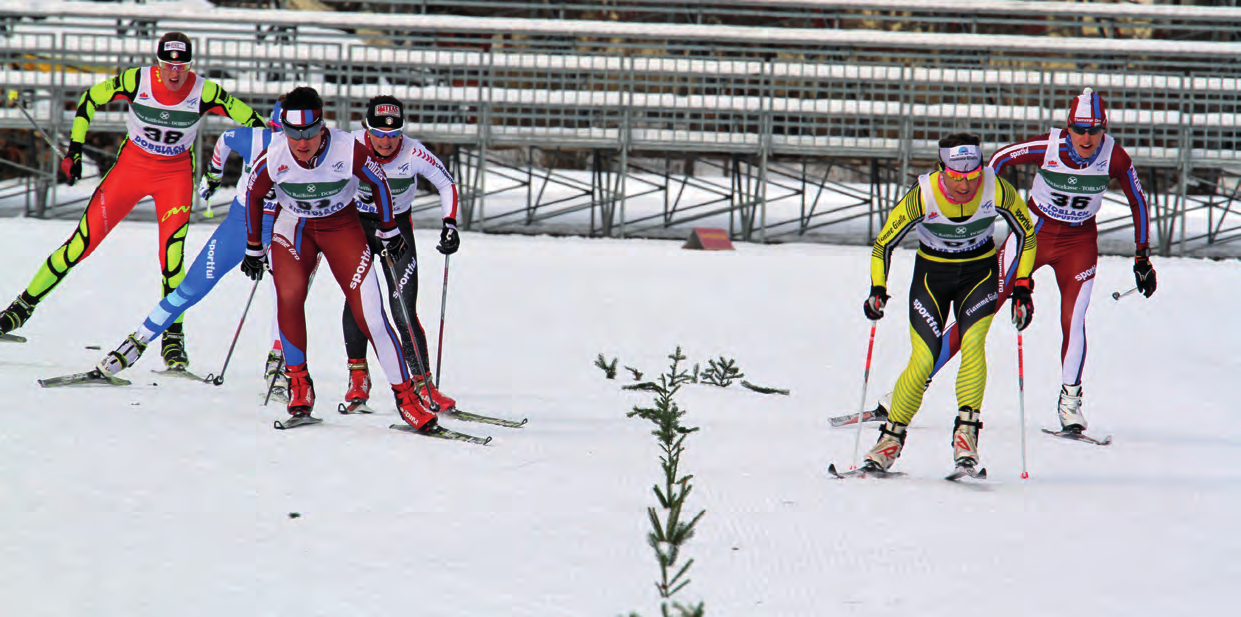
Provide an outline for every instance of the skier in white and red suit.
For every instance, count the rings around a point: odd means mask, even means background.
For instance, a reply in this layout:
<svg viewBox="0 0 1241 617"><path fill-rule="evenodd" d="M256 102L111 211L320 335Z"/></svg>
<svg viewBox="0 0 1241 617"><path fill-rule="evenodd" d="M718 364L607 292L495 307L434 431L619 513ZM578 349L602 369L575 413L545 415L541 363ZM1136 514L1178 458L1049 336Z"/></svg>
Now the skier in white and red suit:
<svg viewBox="0 0 1241 617"><path fill-rule="evenodd" d="M1030 191L1028 205L1036 220L1037 248L1035 270L1049 264L1054 271L1061 296L1062 378L1058 414L1063 430L1083 432L1088 424L1081 411L1082 392L1081 383L1087 347L1085 318L1097 269L1098 253L1096 218L1109 184L1115 179L1127 199L1134 225L1135 253L1134 273L1137 288L1147 299L1156 291L1157 276L1150 261L1148 203L1129 154L1107 133L1107 115L1102 97L1088 88L1070 102L1066 129L1052 129L1046 134L1001 148L990 158L989 165L998 175L1009 165L1032 164L1040 166ZM999 257L1004 278L1000 282L1000 303L1008 296L1012 266L1005 257L1014 253L1007 242Z"/></svg>
<svg viewBox="0 0 1241 617"><path fill-rule="evenodd" d="M401 417L414 428L426 430L436 427L436 416L424 407L414 388L400 342L385 313L385 300L374 271L375 259L365 237L354 201L360 183L368 184L380 217L378 235L387 254L397 260L407 248L393 216L392 193L381 165L373 159L368 148L348 133L324 126L322 100L313 88L299 86L287 94L282 110L283 138L278 136L254 163L247 187L247 253L240 268L252 279L259 280L266 265L267 248L261 244L264 196L273 188L278 205L272 232L271 266L278 297L278 321L290 384L288 410L295 420L311 414L315 397L305 358L306 340L305 305L310 275L321 252L345 295L357 322L369 339L393 390Z"/></svg>

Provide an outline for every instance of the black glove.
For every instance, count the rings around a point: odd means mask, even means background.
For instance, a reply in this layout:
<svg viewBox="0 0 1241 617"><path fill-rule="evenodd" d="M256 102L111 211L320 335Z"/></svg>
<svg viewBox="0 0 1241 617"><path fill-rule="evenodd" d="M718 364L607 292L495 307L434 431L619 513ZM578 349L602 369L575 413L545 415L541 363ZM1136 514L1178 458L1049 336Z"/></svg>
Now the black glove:
<svg viewBox="0 0 1241 617"><path fill-rule="evenodd" d="M1136 254L1134 268L1136 286L1141 293L1148 298L1156 291L1157 283L1156 273L1149 259L1149 249L1142 249Z"/></svg>
<svg viewBox="0 0 1241 617"><path fill-rule="evenodd" d="M407 245L398 227L394 227L389 230L380 230L376 232L383 246L386 253L391 257L394 262L400 259L407 249Z"/></svg>
<svg viewBox="0 0 1241 617"><path fill-rule="evenodd" d="M880 319L884 316L884 309L887 301L890 297L886 292L886 287L882 286L872 286L869 296L863 306L865 316L872 321L876 321Z"/></svg>
<svg viewBox="0 0 1241 617"><path fill-rule="evenodd" d="M261 280L267 265L267 256L266 252L262 246L253 244L247 243L247 247L246 254L241 263L240 268L244 274L252 280L256 281Z"/></svg>
<svg viewBox="0 0 1241 617"><path fill-rule="evenodd" d="M204 174L199 183L198 192L204 201L209 201L221 184L222 180L222 170L217 170L209 166L204 170Z"/></svg>
<svg viewBox="0 0 1241 617"><path fill-rule="evenodd" d="M454 253L459 249L460 243L460 239L455 219L451 218L444 218L440 241L437 250L443 254L450 255Z"/></svg>
<svg viewBox="0 0 1241 617"><path fill-rule="evenodd" d="M66 178L69 186L73 186L77 180L81 178L82 170L82 143L76 142L70 142L67 154L63 157L60 167Z"/></svg>
<svg viewBox="0 0 1241 617"><path fill-rule="evenodd" d="M1033 280L1028 278L1020 278L1015 281L1011 295L1011 312L1012 322L1018 331L1022 331L1028 327L1032 320L1034 312L1034 306L1032 300Z"/></svg>

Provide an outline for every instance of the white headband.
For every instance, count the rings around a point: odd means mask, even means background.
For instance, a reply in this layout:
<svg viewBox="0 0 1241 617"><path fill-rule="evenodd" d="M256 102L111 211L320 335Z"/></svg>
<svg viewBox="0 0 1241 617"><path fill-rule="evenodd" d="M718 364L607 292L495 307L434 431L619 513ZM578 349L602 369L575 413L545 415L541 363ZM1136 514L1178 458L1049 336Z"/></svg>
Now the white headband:
<svg viewBox="0 0 1241 617"><path fill-rule="evenodd" d="M982 164L981 147L973 145L961 145L948 148L939 148L940 161L948 168L958 172L970 172L979 168Z"/></svg>

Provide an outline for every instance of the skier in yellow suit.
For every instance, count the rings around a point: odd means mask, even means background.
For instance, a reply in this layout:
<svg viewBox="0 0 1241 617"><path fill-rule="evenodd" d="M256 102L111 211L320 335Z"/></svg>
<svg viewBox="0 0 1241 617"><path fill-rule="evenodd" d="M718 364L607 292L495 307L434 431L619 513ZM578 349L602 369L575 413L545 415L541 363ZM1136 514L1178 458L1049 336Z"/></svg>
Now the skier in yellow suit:
<svg viewBox="0 0 1241 617"><path fill-rule="evenodd" d="M995 217L1002 216L1016 236L1019 253L1012 258L1018 263L1012 298L1012 320L1019 331L1029 325L1033 312L1031 275L1035 258L1036 238L1028 208L1016 189L983 164L980 138L968 133L954 133L939 141L939 170L919 177L918 182L893 209L875 243L871 263L872 290L863 307L865 315L872 320L883 318L891 253L908 231L916 229L920 242L908 298L913 356L898 380L888 420L883 424L878 442L865 457L864 470L887 471L902 452L907 426L919 409L937 356L946 351L942 335L951 310L960 332L961 362L955 387L959 409L953 437L954 459L958 466L973 469L978 463L977 437L982 425L980 413L987 379L985 339L997 306L999 274L993 237Z"/></svg>

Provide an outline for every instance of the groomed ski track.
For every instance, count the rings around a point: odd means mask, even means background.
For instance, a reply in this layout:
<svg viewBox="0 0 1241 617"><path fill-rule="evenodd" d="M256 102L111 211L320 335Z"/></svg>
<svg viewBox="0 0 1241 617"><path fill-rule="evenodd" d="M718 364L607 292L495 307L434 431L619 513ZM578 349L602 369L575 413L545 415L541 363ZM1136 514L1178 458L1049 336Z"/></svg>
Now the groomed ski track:
<svg viewBox="0 0 1241 617"><path fill-rule="evenodd" d="M29 343L0 346L0 554L0 605L37 616L400 615L657 615L656 563L645 537L660 467L650 424L624 416L650 394L624 391L626 372L609 382L592 363L599 352L656 377L678 344L694 363L727 355L756 383L791 389L789 397L691 384L676 397L692 427L682 470L695 476L687 508L707 510L684 554L695 559L683 601L703 600L710 615L787 616L1165 615L1214 611L1232 604L1241 540L1230 531L1241 505L1241 429L1233 390L1241 332L1226 317L1240 295L1241 263L1156 258L1160 286L1154 298L1111 301L1110 291L1132 287L1132 259L1101 258L1089 320L1090 346L1084 395L1091 431L1115 436L1107 449L1041 435L1039 428L1053 426L1059 375L1058 297L1050 270L1036 274L1035 319L1025 336L1029 481L1019 479L1015 336L1005 314L995 320L988 342L990 369L979 448L990 478L967 486L950 483L954 361L932 385L895 469L909 476L888 481L833 481L826 466L851 464L855 427L831 429L826 419L858 406L868 326L859 307L869 287L867 247L738 245L734 253L683 252L678 242L466 235L452 263L442 389L470 411L531 420L520 431L445 420L445 426L495 437L487 448L413 437L386 428L398 419L375 361L374 415L342 416L334 411L347 380L340 331L341 293L320 276L308 299L309 359L324 424L292 431L271 430L283 408L259 405L271 307L270 290L260 289L222 387L160 377L158 347L149 349L124 388L40 389L35 379L86 370L136 326L157 298L159 287L154 224L126 222L44 302L21 333ZM185 319L191 369L203 375L220 368L251 282L234 272ZM0 218L0 294L6 303L75 223ZM913 252L901 249L893 257L892 309L878 327L867 407L894 381L909 357L906 293ZM436 230L417 231L422 273L418 311L425 324L438 321L442 258L434 250ZM212 229L194 225L186 252L195 255ZM862 451L874 442L874 425L864 425Z"/></svg>

